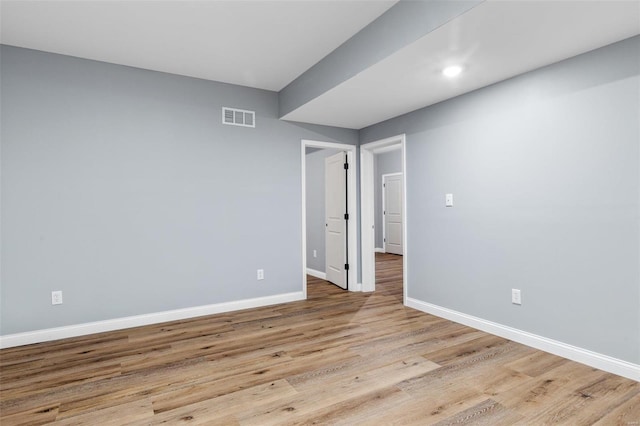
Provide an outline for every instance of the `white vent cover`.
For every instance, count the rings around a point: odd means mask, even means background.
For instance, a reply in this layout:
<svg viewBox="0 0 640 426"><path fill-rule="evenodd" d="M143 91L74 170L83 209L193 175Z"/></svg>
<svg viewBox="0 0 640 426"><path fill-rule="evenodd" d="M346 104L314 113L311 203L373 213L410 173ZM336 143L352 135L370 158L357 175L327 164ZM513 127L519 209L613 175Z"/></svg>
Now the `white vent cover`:
<svg viewBox="0 0 640 426"><path fill-rule="evenodd" d="M234 108L222 107L222 120L223 124L233 125L247 127L255 127L255 112L253 111L243 110Z"/></svg>

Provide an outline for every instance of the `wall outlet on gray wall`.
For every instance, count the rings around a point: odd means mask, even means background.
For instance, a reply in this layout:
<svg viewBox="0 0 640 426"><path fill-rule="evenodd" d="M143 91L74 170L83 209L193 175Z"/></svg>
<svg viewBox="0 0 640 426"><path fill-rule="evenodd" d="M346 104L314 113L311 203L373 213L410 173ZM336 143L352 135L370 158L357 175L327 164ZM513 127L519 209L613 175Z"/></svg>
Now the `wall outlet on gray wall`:
<svg viewBox="0 0 640 426"><path fill-rule="evenodd" d="M257 272L257 280L263 280L264 278L264 270L262 269L258 269Z"/></svg>

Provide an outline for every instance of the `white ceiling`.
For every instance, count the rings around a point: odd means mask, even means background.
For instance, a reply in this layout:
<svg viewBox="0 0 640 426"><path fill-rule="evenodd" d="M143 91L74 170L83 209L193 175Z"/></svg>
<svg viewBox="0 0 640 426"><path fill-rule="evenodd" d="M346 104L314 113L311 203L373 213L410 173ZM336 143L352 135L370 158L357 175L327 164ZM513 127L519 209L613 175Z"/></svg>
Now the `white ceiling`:
<svg viewBox="0 0 640 426"><path fill-rule="evenodd" d="M283 118L290 120L358 129L468 92L635 35L640 33L640 1L520 1L488 0L368 69L323 94ZM442 75L442 68L454 64L461 64L466 70L453 80Z"/></svg>
<svg viewBox="0 0 640 426"><path fill-rule="evenodd" d="M278 91L392 6L396 1L329 1L325 0L253 1L226 1L60 0L0 0L1 27L0 43L183 75ZM285 119L357 129L461 94L640 33L640 2L636 0L615 1L611 0L488 0L287 115ZM466 71L454 80L446 80L439 71L448 63L462 63Z"/></svg>
<svg viewBox="0 0 640 426"><path fill-rule="evenodd" d="M299 0L295 1L143 0L1 0L0 5L1 21L0 42L4 44L176 74L277 91L281 89L391 7L397 1L327 1Z"/></svg>

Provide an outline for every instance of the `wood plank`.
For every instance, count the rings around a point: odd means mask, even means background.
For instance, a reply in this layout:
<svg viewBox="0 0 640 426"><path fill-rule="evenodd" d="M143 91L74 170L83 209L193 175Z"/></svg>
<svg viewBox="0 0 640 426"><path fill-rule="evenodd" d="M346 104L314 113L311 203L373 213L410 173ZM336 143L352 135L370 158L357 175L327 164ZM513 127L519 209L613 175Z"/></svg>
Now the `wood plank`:
<svg viewBox="0 0 640 426"><path fill-rule="evenodd" d="M105 426L119 426L123 424L121 419L126 419L127 423L143 421L148 422L152 419L154 414L151 401L143 399L144 400L137 400L133 402L93 411L80 415L63 419L52 423L57 426L92 426L96 425Z"/></svg>
<svg viewBox="0 0 640 426"><path fill-rule="evenodd" d="M624 403L638 395L639 391L637 383L621 377L605 373L601 373L597 379L587 385L572 391L567 395L563 395L562 399L556 400L549 406L529 417L530 421L537 424L559 423L592 425Z"/></svg>
<svg viewBox="0 0 640 426"><path fill-rule="evenodd" d="M532 350L532 353L523 358L507 364L506 366L514 370L518 371L531 377L537 377L555 368L568 362L568 360L564 358L555 355L540 351Z"/></svg>
<svg viewBox="0 0 640 426"><path fill-rule="evenodd" d="M598 426L613 425L638 426L640 425L640 393L638 393L627 400L627 401L613 409L594 424Z"/></svg>
<svg viewBox="0 0 640 426"><path fill-rule="evenodd" d="M256 425L275 424L279 422L299 422L304 417L329 405L337 404L352 398L376 391L381 391L398 383L406 378L432 370L440 366L420 357L414 357L356 375L348 375L337 380L329 380L330 386L320 387L314 384L307 386L299 384L294 387L300 394L279 404L259 409L250 409L237 417L242 425Z"/></svg>
<svg viewBox="0 0 640 426"><path fill-rule="evenodd" d="M513 411L506 408L493 400L489 399L484 401L453 416L437 423L433 426L458 425L494 425L505 424L503 425L513 424L517 421L521 420L522 416Z"/></svg>
<svg viewBox="0 0 640 426"><path fill-rule="evenodd" d="M43 425L55 421L58 411L58 404L50 406L43 406L34 408L29 410L8 415L7 416L3 411L0 424L4 426L31 425Z"/></svg>
<svg viewBox="0 0 640 426"><path fill-rule="evenodd" d="M374 426L381 425L430 425L463 411L478 404L487 399L485 395L478 394L476 390L457 385L456 388L448 390L440 389L427 396L417 398L411 395L409 400L395 405L382 407L373 415L362 422L362 424Z"/></svg>
<svg viewBox="0 0 640 426"><path fill-rule="evenodd" d="M189 424L212 424L222 418L233 418L236 422L234 414L242 412L248 407L258 407L275 403L281 400L297 394L294 388L284 380L276 381L258 385L195 403L183 405L169 411L157 410L151 423L144 424L174 424L188 421Z"/></svg>
<svg viewBox="0 0 640 426"><path fill-rule="evenodd" d="M323 407L317 410L301 415L295 420L289 423L295 425L308 425L312 424L321 425L343 425L348 426L356 424L362 424L376 419L391 406L396 406L410 400L410 397L404 392L394 386L391 386L380 389L358 396L346 399L337 403Z"/></svg>

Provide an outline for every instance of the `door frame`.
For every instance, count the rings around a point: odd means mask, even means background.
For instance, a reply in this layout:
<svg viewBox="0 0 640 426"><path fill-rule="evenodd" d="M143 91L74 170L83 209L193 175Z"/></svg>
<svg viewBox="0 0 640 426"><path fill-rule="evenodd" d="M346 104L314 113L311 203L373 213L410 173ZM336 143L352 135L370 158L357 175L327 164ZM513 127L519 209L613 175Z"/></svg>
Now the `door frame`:
<svg viewBox="0 0 640 426"><path fill-rule="evenodd" d="M357 147L354 145L330 142L301 139L301 166L302 224L302 282L303 298L307 299L307 283L306 279L307 261L306 251L307 247L306 218L306 148L335 149L339 149L347 152L348 161L350 166L347 172L348 185L347 183L348 197L347 206L349 214L348 228L348 249L349 269L347 273L349 282L348 291L361 291L361 284L358 283L358 261L359 257L358 246L358 241L359 219L357 201L357 186L356 179L357 175L356 152Z"/></svg>
<svg viewBox="0 0 640 426"><path fill-rule="evenodd" d="M397 149L402 149L403 197L403 297L403 302L406 306L408 290L408 273L407 260L408 256L407 243L407 197L406 142L406 134L398 135L364 144L360 146L360 154L361 158L360 167L361 213L361 225L362 245L361 249L362 261L362 291L375 291L375 205L374 201L375 187L374 164L375 155Z"/></svg>
<svg viewBox="0 0 640 426"><path fill-rule="evenodd" d="M386 227L385 206L386 197L385 190L385 178L394 176L403 175L403 172L398 172L394 173L383 174L381 177L381 198L382 198L381 202L382 218L382 230L383 244L382 249L386 254ZM404 220L404 211L401 218ZM404 179L401 180L404 186ZM403 197L404 195L404 187L403 189ZM403 202L403 210L404 208L404 200Z"/></svg>

